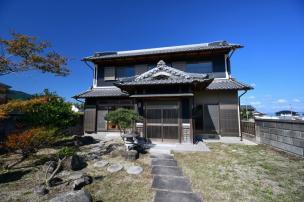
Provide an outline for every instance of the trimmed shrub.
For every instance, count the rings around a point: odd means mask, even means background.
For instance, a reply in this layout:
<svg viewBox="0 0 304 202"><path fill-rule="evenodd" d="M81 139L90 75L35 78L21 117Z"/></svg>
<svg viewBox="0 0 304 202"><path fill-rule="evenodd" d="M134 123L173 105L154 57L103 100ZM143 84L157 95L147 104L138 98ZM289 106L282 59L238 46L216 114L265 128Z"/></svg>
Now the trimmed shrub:
<svg viewBox="0 0 304 202"><path fill-rule="evenodd" d="M70 147L63 147L63 148L59 150L57 154L60 159L64 158L65 157L74 156L72 155L76 154L76 150L74 148Z"/></svg>

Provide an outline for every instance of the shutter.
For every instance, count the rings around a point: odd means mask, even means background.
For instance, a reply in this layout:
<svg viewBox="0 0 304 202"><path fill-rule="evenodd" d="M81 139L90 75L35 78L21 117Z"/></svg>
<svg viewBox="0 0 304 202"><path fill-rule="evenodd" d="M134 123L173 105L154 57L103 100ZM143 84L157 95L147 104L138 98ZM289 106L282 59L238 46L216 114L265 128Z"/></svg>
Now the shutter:
<svg viewBox="0 0 304 202"><path fill-rule="evenodd" d="M227 105L221 105L220 108L220 114L221 132L222 134L226 134L233 135L231 134L238 136L238 114L237 105L231 105L225 104Z"/></svg>
<svg viewBox="0 0 304 202"><path fill-rule="evenodd" d="M115 67L104 67L104 80L107 81L111 80L115 80Z"/></svg>
<svg viewBox="0 0 304 202"><path fill-rule="evenodd" d="M204 106L204 120L203 118L204 124L204 131L209 132L215 133L219 133L219 105L217 104L207 104L205 105Z"/></svg>
<svg viewBox="0 0 304 202"><path fill-rule="evenodd" d="M96 115L96 109L94 108L87 108L85 109L84 118L84 131L87 132L95 132Z"/></svg>

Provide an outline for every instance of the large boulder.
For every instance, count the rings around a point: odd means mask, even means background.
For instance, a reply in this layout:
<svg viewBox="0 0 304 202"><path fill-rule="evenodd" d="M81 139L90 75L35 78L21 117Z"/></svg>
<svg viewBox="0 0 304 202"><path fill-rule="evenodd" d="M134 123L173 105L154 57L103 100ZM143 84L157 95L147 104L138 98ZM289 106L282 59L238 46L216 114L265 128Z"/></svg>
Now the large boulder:
<svg viewBox="0 0 304 202"><path fill-rule="evenodd" d="M91 202L93 201L92 197L90 193L84 190L81 190L77 191L73 191L62 194L48 201L51 202Z"/></svg>
<svg viewBox="0 0 304 202"><path fill-rule="evenodd" d="M64 170L71 170L75 171L80 170L87 166L87 164L82 157L81 157L77 155L73 155L73 156L68 157L62 162L62 166Z"/></svg>

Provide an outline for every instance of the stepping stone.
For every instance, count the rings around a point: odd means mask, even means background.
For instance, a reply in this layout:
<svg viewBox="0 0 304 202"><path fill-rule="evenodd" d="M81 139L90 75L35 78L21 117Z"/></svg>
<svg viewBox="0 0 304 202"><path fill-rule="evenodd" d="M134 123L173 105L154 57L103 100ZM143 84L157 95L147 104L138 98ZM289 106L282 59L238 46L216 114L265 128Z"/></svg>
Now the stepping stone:
<svg viewBox="0 0 304 202"><path fill-rule="evenodd" d="M139 174L142 172L143 172L143 168L139 166L132 166L128 168L127 171L128 174L138 175Z"/></svg>
<svg viewBox="0 0 304 202"><path fill-rule="evenodd" d="M159 159L152 159L151 163L153 167L154 166L175 166L176 168L177 164L177 161L175 160Z"/></svg>
<svg viewBox="0 0 304 202"><path fill-rule="evenodd" d="M182 170L180 168L176 167L170 167L156 166L152 166L152 169L151 174L154 175L158 175L175 176L183 176Z"/></svg>
<svg viewBox="0 0 304 202"><path fill-rule="evenodd" d="M154 200L154 202L202 202L202 199L197 195L193 193L185 193L177 192L161 191L157 191Z"/></svg>
<svg viewBox="0 0 304 202"><path fill-rule="evenodd" d="M151 158L166 159L172 159L173 160L174 159L172 155L168 154L151 154L150 157Z"/></svg>
<svg viewBox="0 0 304 202"><path fill-rule="evenodd" d="M107 168L107 170L108 172L113 173L120 171L123 167L122 165L118 164L113 164L111 165Z"/></svg>
<svg viewBox="0 0 304 202"><path fill-rule="evenodd" d="M160 176L154 176L153 182L152 184L152 188L157 189L161 189L175 191L192 192L191 185L188 179L179 177Z"/></svg>
<svg viewBox="0 0 304 202"><path fill-rule="evenodd" d="M104 160L100 160L100 161L95 162L93 166L96 167L101 168L106 166L107 164L108 166L108 162Z"/></svg>

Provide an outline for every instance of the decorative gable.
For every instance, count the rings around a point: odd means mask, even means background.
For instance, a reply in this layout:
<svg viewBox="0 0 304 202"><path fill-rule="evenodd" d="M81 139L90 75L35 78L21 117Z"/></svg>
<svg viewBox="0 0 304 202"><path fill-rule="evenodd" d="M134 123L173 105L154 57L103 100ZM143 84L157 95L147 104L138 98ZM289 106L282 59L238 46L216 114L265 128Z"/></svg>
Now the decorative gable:
<svg viewBox="0 0 304 202"><path fill-rule="evenodd" d="M158 65L154 68L142 74L135 78L135 82L136 81L148 80L146 81L154 80L171 80L190 79L190 77L187 73L171 67L167 66L165 62L162 60L161 60L156 64Z"/></svg>

